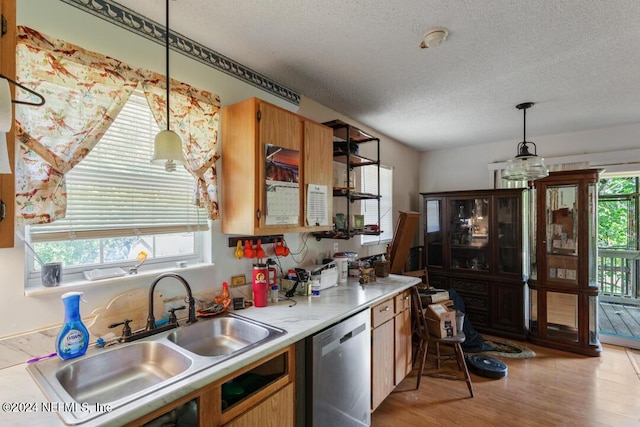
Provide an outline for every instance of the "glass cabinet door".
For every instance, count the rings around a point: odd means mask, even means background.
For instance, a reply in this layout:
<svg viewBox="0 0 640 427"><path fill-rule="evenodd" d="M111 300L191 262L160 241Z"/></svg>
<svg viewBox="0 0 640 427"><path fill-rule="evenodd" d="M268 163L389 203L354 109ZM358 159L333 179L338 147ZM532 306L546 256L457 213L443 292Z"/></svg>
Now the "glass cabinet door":
<svg viewBox="0 0 640 427"><path fill-rule="evenodd" d="M578 185L560 185L546 187L546 237L545 246L547 263L546 268L546 276L549 281L578 286L578 225Z"/></svg>
<svg viewBox="0 0 640 427"><path fill-rule="evenodd" d="M450 260L452 269L469 269L481 271L488 271L490 258L489 249L489 219L490 221L489 198L466 198L451 200L449 208L450 234Z"/></svg>
<svg viewBox="0 0 640 427"><path fill-rule="evenodd" d="M519 207L519 199L514 197L500 197L496 199L497 207L496 213L497 221L497 246L498 250L497 263L498 273L504 273L519 274L521 271L521 262L522 244L519 238L521 223Z"/></svg>
<svg viewBox="0 0 640 427"><path fill-rule="evenodd" d="M425 201L425 242L427 250L426 259L426 266L444 267L443 256L443 230L442 203L440 199L431 199Z"/></svg>

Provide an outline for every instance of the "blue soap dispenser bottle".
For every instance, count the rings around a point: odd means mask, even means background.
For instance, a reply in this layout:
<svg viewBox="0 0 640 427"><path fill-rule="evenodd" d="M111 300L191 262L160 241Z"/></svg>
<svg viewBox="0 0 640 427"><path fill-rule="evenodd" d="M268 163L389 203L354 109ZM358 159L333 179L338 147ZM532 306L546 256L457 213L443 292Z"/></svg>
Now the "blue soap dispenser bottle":
<svg viewBox="0 0 640 427"><path fill-rule="evenodd" d="M84 355L87 350L90 336L88 331L81 319L79 309L79 305L83 292L67 292L61 297L64 304L65 312L64 323L56 339L56 352L61 359L66 360Z"/></svg>

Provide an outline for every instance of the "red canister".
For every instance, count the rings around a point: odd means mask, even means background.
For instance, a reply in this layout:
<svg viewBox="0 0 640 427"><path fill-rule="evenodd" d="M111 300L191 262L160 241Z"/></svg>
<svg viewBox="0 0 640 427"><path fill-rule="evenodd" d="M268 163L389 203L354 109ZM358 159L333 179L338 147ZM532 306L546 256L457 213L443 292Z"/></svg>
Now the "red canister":
<svg viewBox="0 0 640 427"><path fill-rule="evenodd" d="M268 285L268 267L264 264L253 264L252 277L253 298L255 307L267 307Z"/></svg>

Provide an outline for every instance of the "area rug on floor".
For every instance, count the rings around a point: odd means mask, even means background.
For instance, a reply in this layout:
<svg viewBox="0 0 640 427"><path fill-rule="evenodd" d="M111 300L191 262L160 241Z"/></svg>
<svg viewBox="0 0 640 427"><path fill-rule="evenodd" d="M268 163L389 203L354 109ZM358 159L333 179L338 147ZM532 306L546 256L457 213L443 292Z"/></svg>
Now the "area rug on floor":
<svg viewBox="0 0 640 427"><path fill-rule="evenodd" d="M485 354L491 356L497 356L509 358L532 358L536 356L535 352L529 348L501 338L483 335L485 341L483 343L495 349L490 351L483 351L477 354Z"/></svg>

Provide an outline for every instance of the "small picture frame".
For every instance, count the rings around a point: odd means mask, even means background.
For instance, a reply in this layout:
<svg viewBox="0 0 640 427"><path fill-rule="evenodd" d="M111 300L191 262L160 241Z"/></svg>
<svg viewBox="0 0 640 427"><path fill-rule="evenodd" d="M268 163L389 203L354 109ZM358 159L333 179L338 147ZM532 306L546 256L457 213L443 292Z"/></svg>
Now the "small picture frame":
<svg viewBox="0 0 640 427"><path fill-rule="evenodd" d="M236 275L231 277L231 285L233 286L237 286L244 285L248 282L246 282L246 276L243 274L239 274L241 275Z"/></svg>

